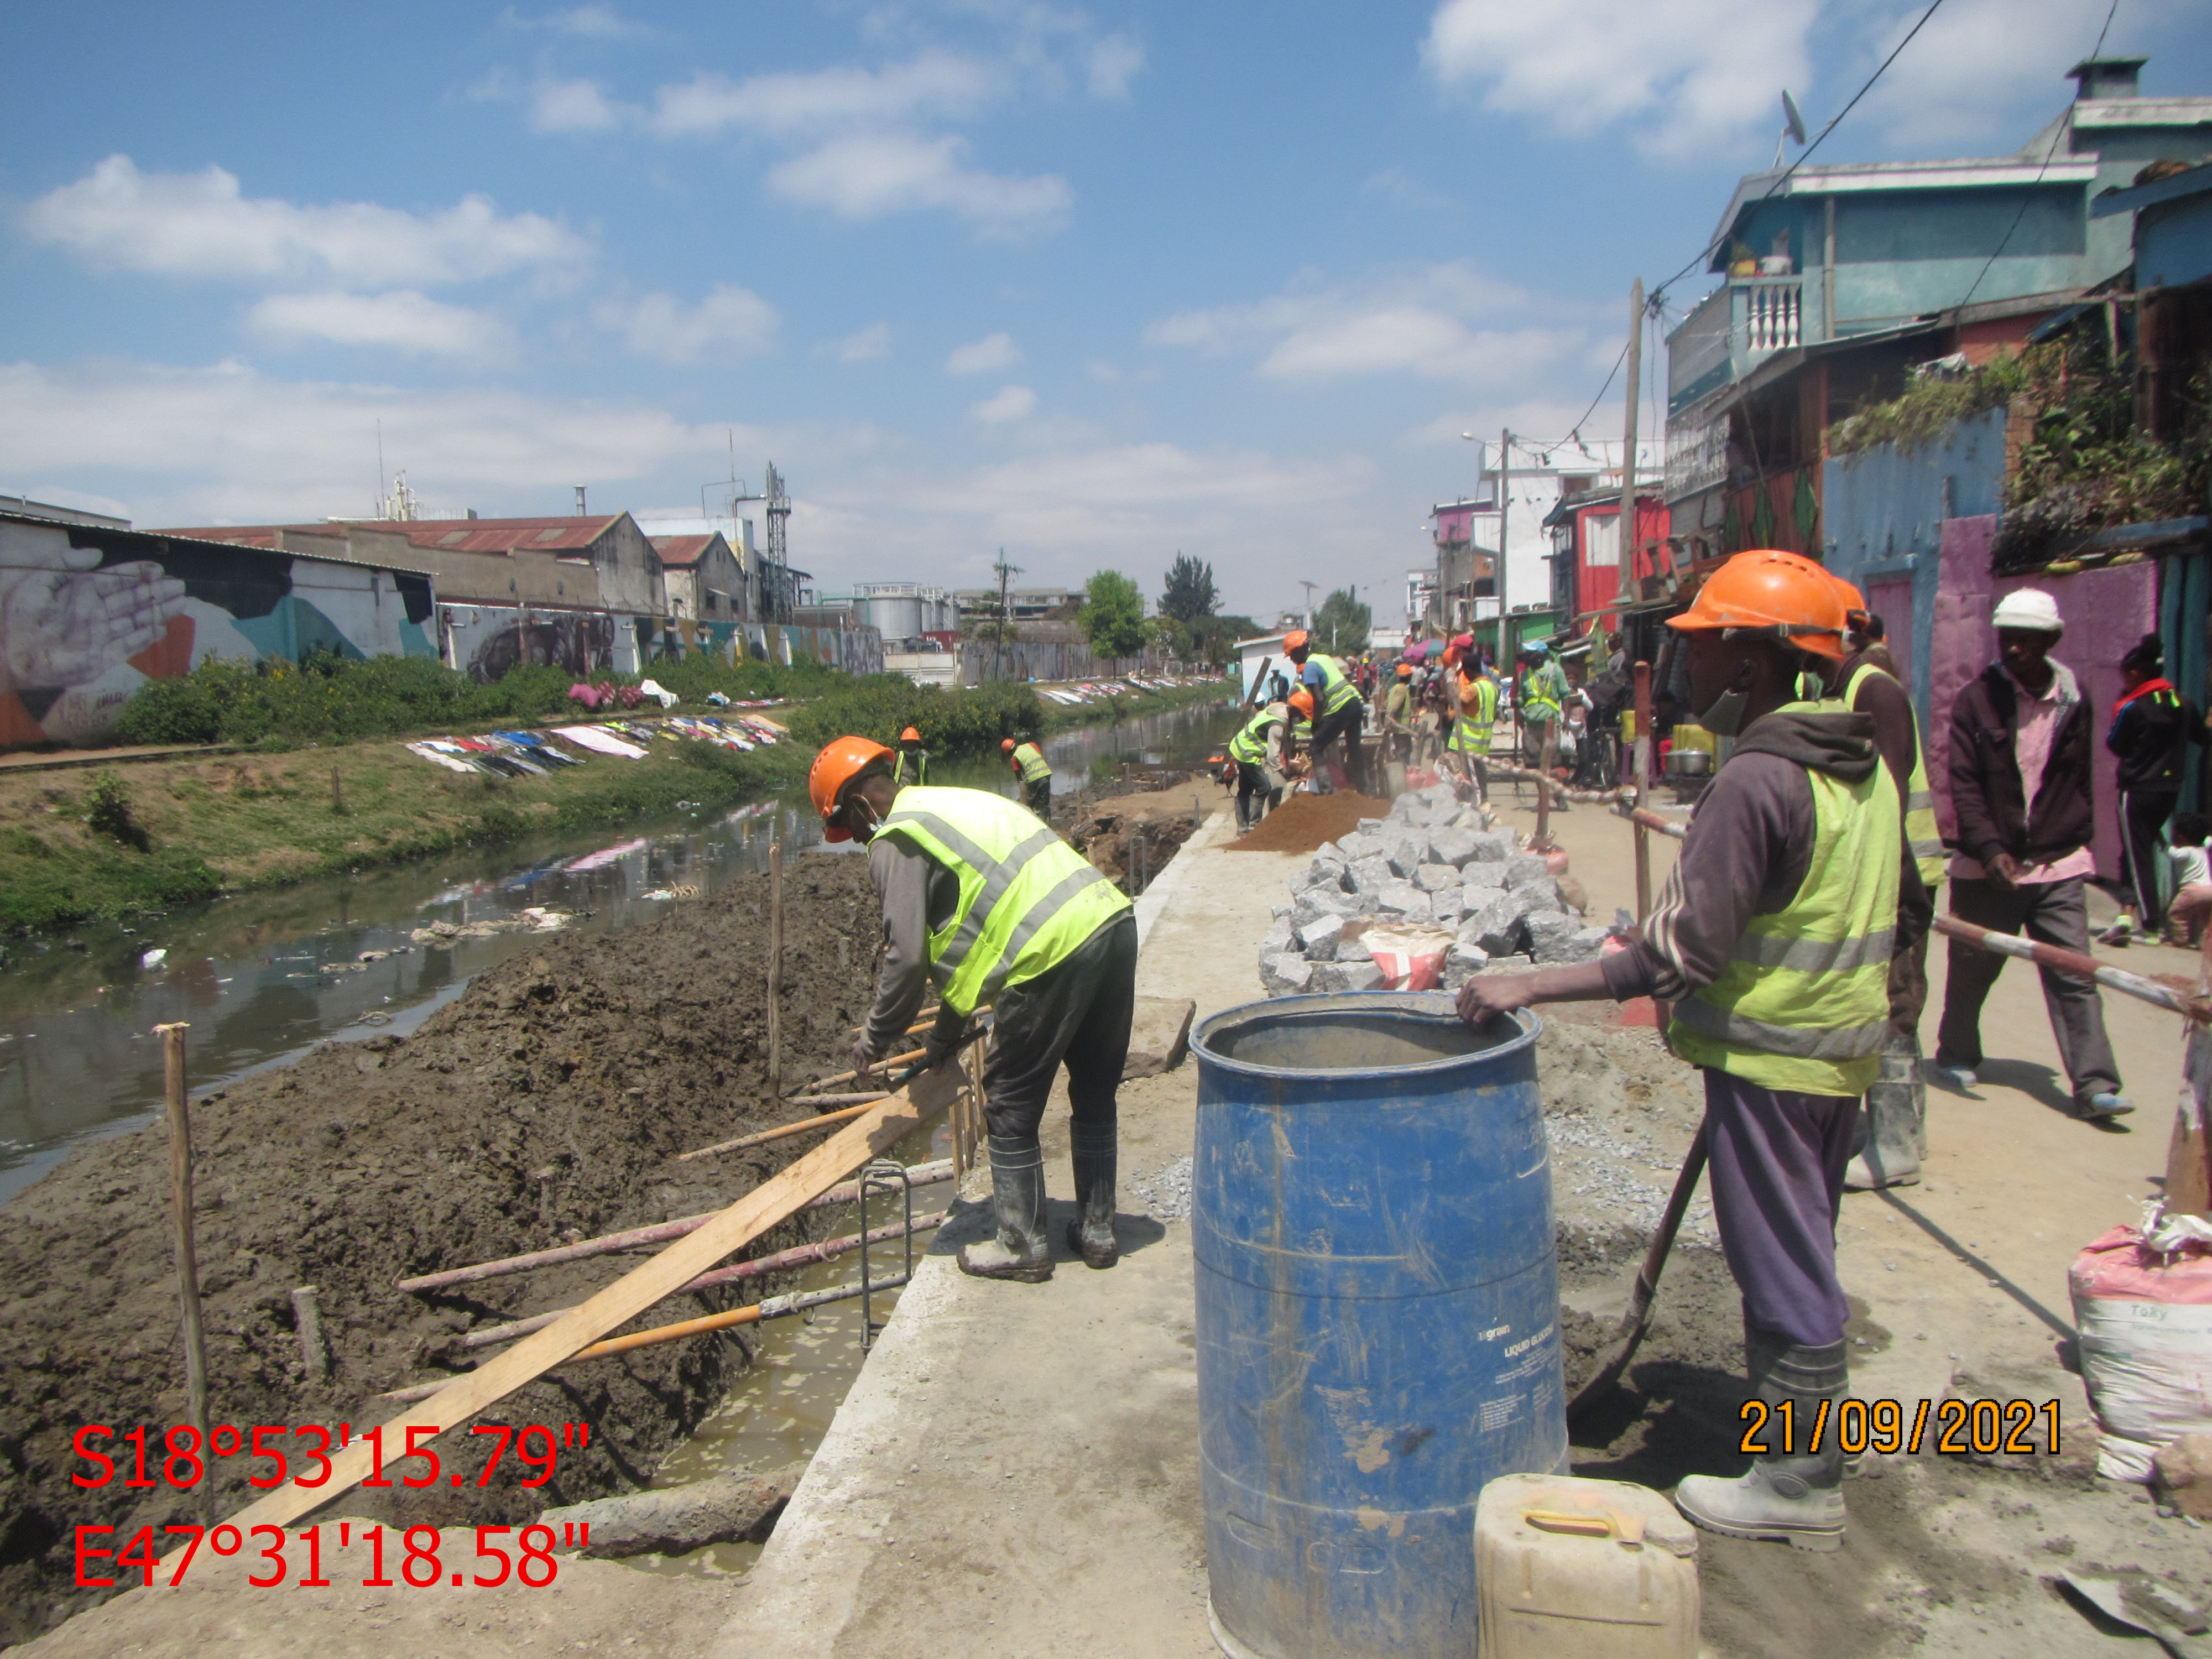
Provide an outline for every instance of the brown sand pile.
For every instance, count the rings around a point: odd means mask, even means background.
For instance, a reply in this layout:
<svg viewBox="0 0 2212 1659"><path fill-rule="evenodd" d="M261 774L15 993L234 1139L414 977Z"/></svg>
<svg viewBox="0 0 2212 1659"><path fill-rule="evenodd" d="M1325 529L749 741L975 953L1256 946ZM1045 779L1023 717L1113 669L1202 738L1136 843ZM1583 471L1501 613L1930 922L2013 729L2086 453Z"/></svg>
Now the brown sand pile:
<svg viewBox="0 0 2212 1659"><path fill-rule="evenodd" d="M1251 833L1224 844L1229 851L1310 852L1356 830L1358 819L1386 817L1390 802L1346 791L1324 796L1304 793L1291 794Z"/></svg>
<svg viewBox="0 0 2212 1659"><path fill-rule="evenodd" d="M213 1420L237 1425L373 1424L393 1414L376 1392L442 1374L434 1357L454 1332L582 1301L641 1259L618 1255L483 1282L428 1298L398 1292L395 1279L720 1207L817 1143L797 1137L733 1157L677 1165L673 1155L763 1125L767 884L762 876L615 936L559 935L484 974L413 1036L324 1045L295 1066L248 1079L193 1104L199 1259ZM128 1448L115 1481L94 1491L72 1486L74 1431L88 1422L164 1432L185 1411L164 1128L157 1126L84 1148L0 1214L0 1645L27 1638L106 1593L73 1588L73 1528L197 1522L198 1494L126 1487ZM494 1415L504 1424L591 1423L588 1451L562 1450L550 1485L523 1491L514 1457L479 1491L488 1440L449 1435L435 1449L464 1485L353 1492L348 1509L404 1526L526 1523L541 1510L638 1484L716 1402L748 1357L738 1342L712 1335L585 1364L517 1392ZM848 1030L865 1011L880 916L860 859L820 855L798 860L787 875L783 1026L787 1078L821 1077L847 1065ZM327 1382L307 1382L289 1292L315 1285L331 1364ZM218 1463L216 1511L232 1513L252 1497L244 1480L269 1468L234 1456ZM660 1304L638 1323L659 1324L752 1298L726 1289ZM801 1241L797 1220L757 1242L762 1252Z"/></svg>

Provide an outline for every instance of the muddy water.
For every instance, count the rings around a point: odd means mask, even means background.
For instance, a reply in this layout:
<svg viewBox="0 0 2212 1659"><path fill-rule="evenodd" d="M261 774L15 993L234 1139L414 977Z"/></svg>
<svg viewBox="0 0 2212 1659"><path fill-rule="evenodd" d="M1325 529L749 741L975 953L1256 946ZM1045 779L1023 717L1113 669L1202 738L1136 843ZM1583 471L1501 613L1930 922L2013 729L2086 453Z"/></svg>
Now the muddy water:
<svg viewBox="0 0 2212 1659"><path fill-rule="evenodd" d="M802 802L769 799L607 831L576 832L194 907L130 925L88 925L67 937L11 946L0 975L0 1203L40 1176L83 1137L126 1131L144 1122L161 1101L161 1065L151 1027L164 1021L187 1021L195 1091L291 1059L317 1042L408 1031L486 968L530 945L527 932L416 945L409 935L431 921L471 922L510 918L533 906L570 913L573 929L606 933L664 914L671 904L763 867L777 827L791 848L815 843L819 826ZM1231 713L1212 706L1072 731L1045 744L1061 793L1117 776L1124 763L1194 763L1231 729ZM933 769L933 781L1012 790L1004 768L989 760ZM836 1306L817 1315L816 1333L845 1311Z"/></svg>

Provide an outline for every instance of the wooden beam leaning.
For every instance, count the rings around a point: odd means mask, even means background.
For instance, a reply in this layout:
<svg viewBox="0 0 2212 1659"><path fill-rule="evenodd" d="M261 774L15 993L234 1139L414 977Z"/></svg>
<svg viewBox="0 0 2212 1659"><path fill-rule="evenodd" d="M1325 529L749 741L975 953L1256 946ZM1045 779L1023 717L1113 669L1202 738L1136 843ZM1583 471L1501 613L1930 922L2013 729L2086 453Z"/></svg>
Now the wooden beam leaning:
<svg viewBox="0 0 2212 1659"><path fill-rule="evenodd" d="M410 1427L447 1432L585 1349L764 1232L944 1109L957 1073L950 1070L922 1075L702 1226L636 1267L555 1324L526 1338L478 1370L459 1377L386 1423L387 1445L403 1440ZM346 1492L371 1474L374 1449L357 1436L351 1446L332 1455L327 1483L309 1491L287 1482L230 1518L238 1526L286 1525Z"/></svg>

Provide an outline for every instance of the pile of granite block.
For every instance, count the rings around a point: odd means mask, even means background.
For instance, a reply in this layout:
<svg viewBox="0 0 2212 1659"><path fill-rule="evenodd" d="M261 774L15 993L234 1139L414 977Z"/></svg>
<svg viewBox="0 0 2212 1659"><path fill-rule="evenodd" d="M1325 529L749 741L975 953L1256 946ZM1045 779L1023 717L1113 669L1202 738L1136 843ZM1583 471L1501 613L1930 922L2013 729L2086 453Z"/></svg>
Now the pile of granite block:
<svg viewBox="0 0 2212 1659"><path fill-rule="evenodd" d="M1566 902L1545 857L1522 850L1481 806L1461 802L1450 783L1398 795L1387 818L1360 820L1356 832L1322 846L1291 884L1291 902L1278 907L1260 951L1260 978L1270 996L1363 991L1387 987L1365 936L1370 928L1417 931L1450 940L1442 975L1443 988L1455 989L1475 971L1516 958L1541 965L1580 963L1598 956L1612 929L1591 926Z"/></svg>

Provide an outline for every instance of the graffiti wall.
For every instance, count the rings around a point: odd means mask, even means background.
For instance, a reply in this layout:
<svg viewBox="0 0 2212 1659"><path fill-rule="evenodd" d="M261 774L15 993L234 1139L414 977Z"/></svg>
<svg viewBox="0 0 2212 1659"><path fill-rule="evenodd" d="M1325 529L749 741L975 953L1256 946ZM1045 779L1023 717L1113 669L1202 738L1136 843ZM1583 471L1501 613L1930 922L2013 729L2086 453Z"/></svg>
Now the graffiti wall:
<svg viewBox="0 0 2212 1659"><path fill-rule="evenodd" d="M56 743L80 747L107 740L117 711L148 678L180 677L205 659L298 659L320 648L355 659L381 654L434 655L427 627L433 605L427 575L128 531L0 515L0 749Z"/></svg>
<svg viewBox="0 0 2212 1659"><path fill-rule="evenodd" d="M448 663L483 683L494 682L520 663L556 665L580 678L621 666L615 662L616 619L605 612L574 612L459 605L440 605L439 625Z"/></svg>

